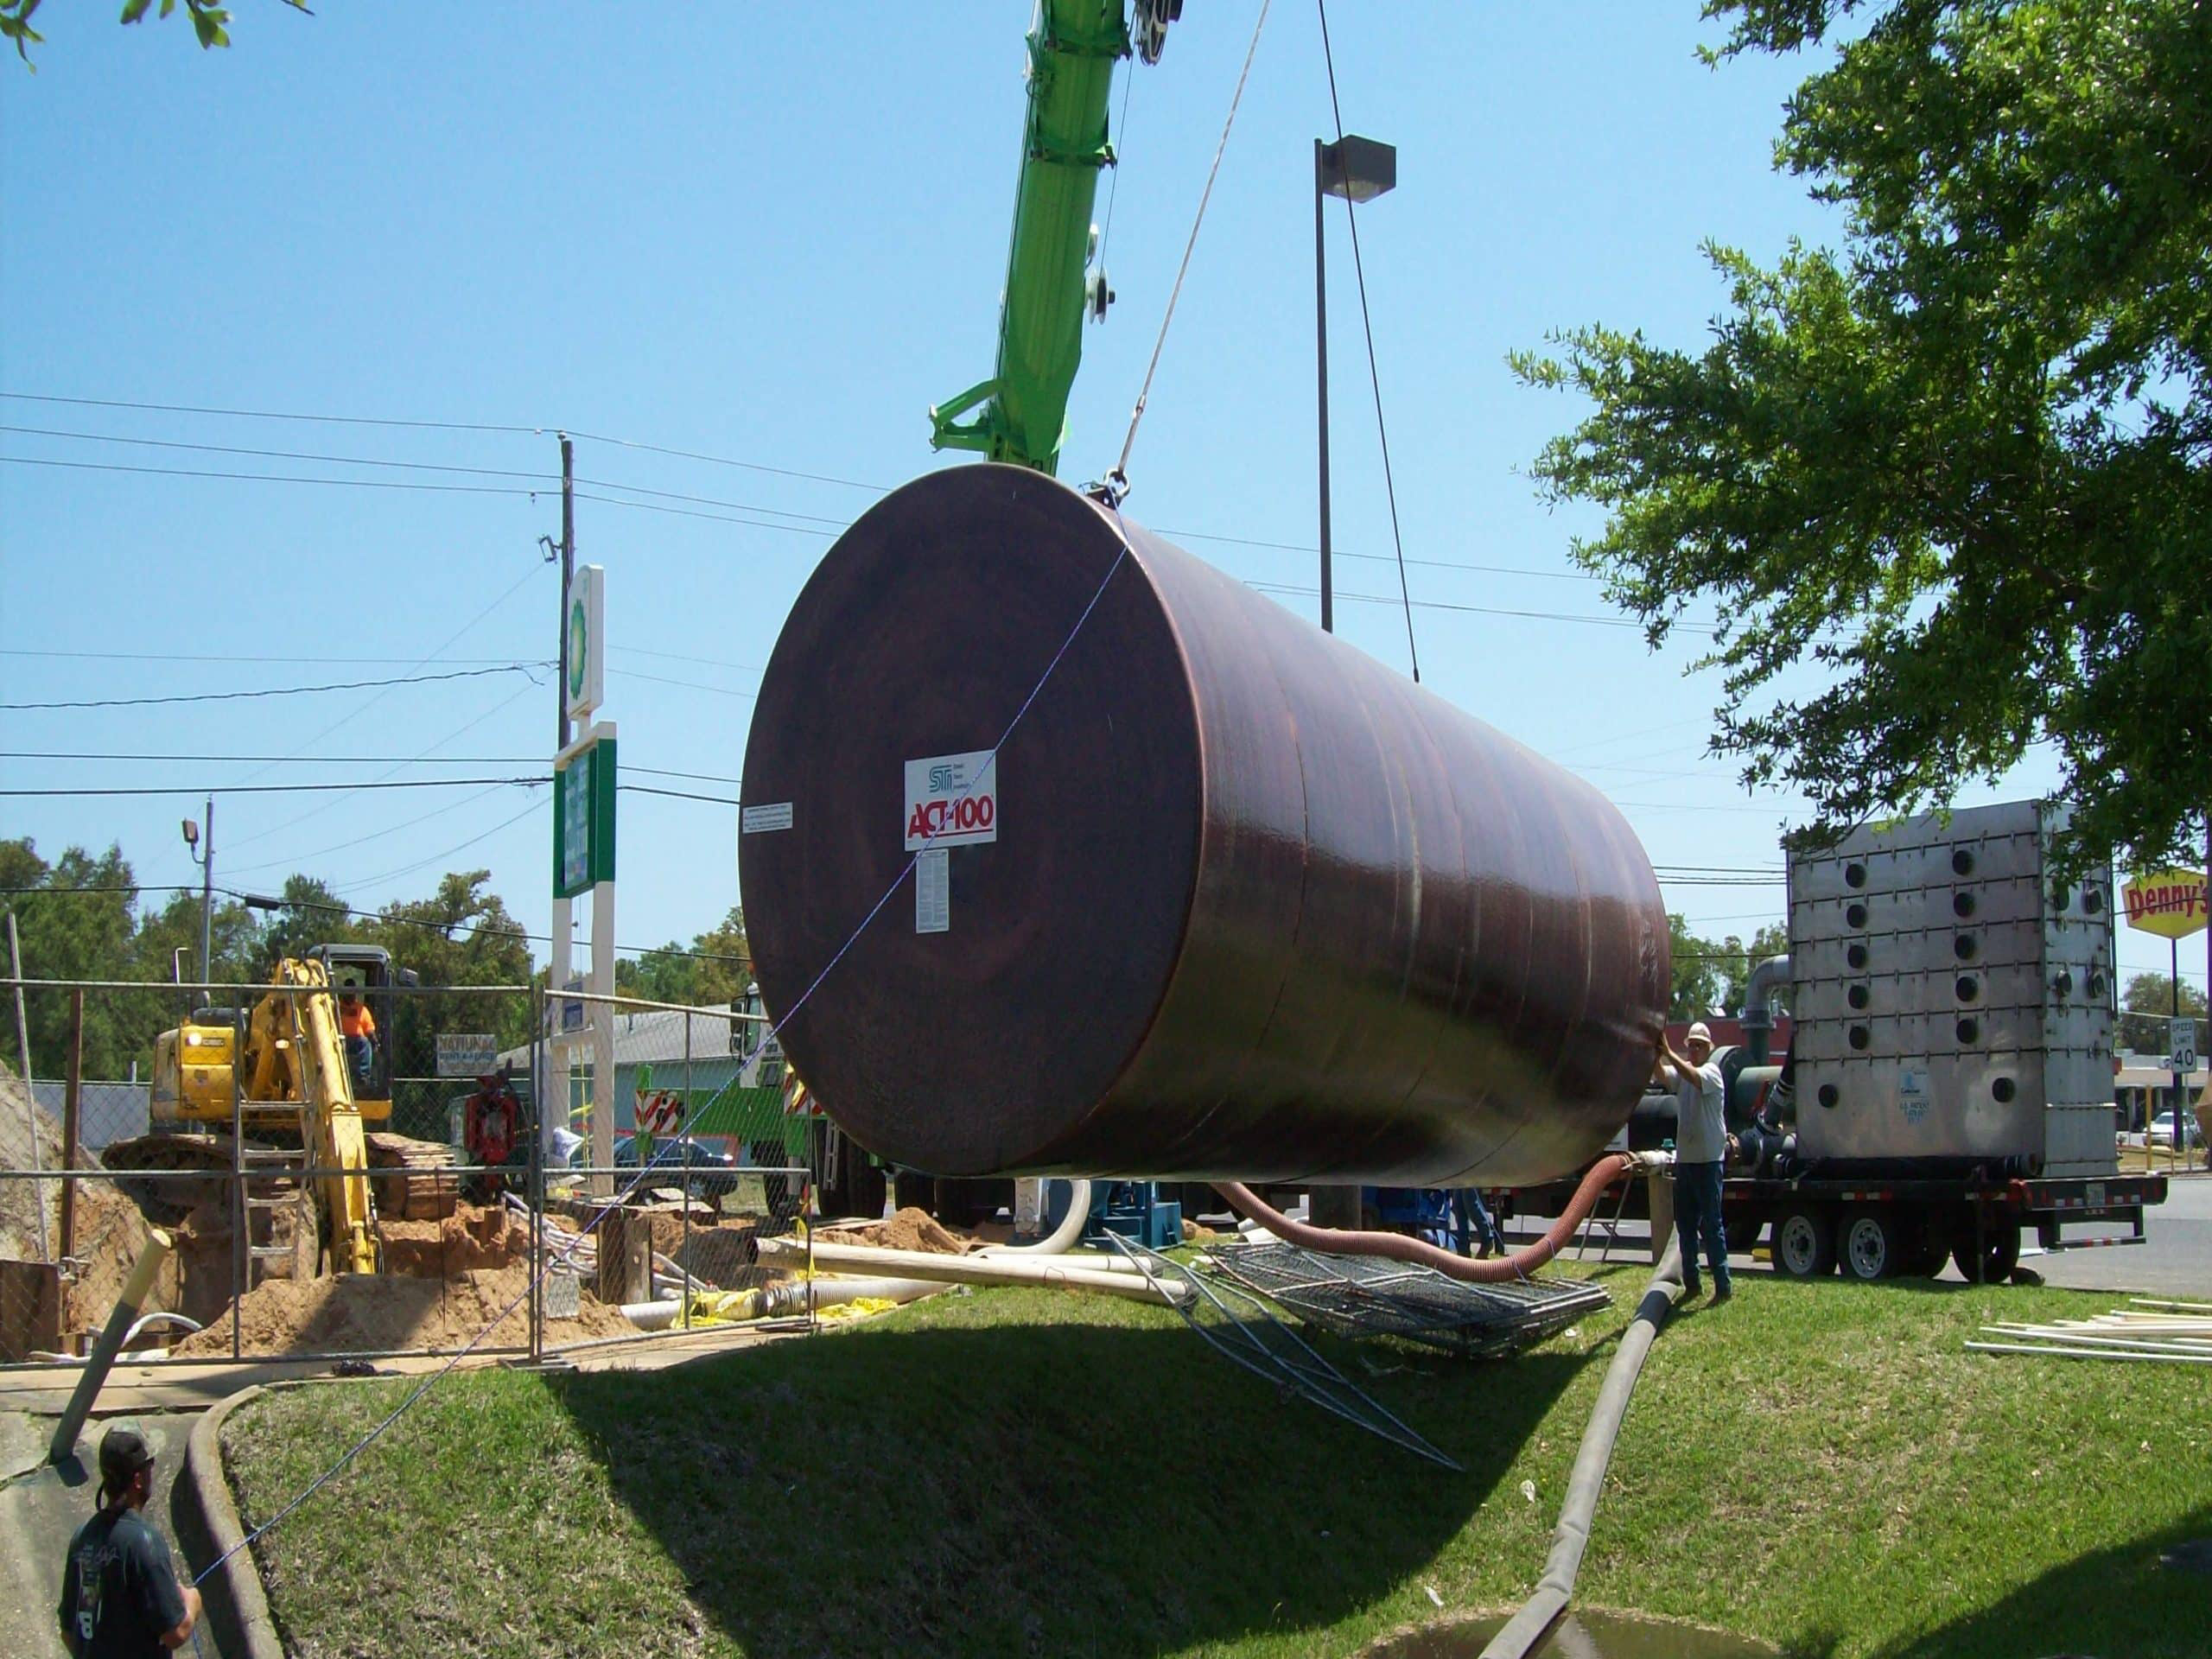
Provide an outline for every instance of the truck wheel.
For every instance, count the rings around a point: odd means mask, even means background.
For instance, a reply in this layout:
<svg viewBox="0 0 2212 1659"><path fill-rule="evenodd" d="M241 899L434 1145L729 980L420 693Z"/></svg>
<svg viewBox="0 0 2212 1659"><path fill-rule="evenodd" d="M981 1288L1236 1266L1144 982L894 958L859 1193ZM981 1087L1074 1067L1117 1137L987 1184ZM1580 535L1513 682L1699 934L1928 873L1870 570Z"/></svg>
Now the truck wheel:
<svg viewBox="0 0 2212 1659"><path fill-rule="evenodd" d="M2008 1281L2018 1262L2020 1242L2019 1228L2014 1224L1994 1224L1985 1228L1980 1248L1977 1253L1971 1221L1963 1224L1953 1248L1953 1258L1969 1283L1995 1284Z"/></svg>
<svg viewBox="0 0 2212 1659"><path fill-rule="evenodd" d="M1838 1230L1838 1257L1846 1276L1865 1282L1898 1275L1904 1269L1910 1246L1901 1218L1892 1211L1876 1207L1858 1207L1846 1211Z"/></svg>
<svg viewBox="0 0 2212 1659"><path fill-rule="evenodd" d="M1834 1270L1835 1263L1834 1235L1824 1215L1810 1206L1786 1211L1773 1222L1771 1255L1776 1271L1783 1276L1802 1279L1823 1276Z"/></svg>

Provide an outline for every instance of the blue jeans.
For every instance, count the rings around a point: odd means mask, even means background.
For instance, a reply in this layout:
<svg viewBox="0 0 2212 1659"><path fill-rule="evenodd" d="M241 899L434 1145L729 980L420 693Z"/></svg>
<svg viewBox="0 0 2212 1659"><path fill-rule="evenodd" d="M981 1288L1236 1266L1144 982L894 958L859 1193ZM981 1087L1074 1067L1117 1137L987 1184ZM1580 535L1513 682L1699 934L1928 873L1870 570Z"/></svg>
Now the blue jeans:
<svg viewBox="0 0 2212 1659"><path fill-rule="evenodd" d="M1732 1286L1721 1206L1722 1162L1676 1163L1674 1186L1677 1227L1682 1258L1682 1274L1686 1294L1695 1295L1701 1289L1696 1255L1700 1241L1714 1278L1716 1294L1729 1294Z"/></svg>

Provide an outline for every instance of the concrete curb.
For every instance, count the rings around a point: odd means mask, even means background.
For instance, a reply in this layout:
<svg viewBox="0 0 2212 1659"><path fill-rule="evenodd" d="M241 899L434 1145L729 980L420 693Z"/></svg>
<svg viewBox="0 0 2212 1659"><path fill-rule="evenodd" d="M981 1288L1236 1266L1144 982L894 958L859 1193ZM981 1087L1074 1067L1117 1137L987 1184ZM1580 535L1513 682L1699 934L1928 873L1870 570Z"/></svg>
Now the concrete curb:
<svg viewBox="0 0 2212 1659"><path fill-rule="evenodd" d="M245 1535L223 1467L219 1435L226 1420L235 1409L267 1394L269 1389L257 1385L229 1396L205 1412L189 1434L185 1459L172 1493L172 1518L188 1560L197 1573L227 1553L228 1559L201 1584L206 1618L221 1653L234 1659L285 1659L285 1649L276 1629L251 1549L240 1548Z"/></svg>

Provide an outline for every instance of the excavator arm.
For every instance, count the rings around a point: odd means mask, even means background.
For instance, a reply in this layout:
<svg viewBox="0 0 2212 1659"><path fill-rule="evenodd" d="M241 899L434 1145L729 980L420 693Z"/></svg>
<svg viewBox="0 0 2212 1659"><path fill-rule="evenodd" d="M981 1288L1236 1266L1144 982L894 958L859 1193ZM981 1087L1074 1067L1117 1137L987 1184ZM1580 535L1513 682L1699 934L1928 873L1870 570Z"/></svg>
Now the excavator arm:
<svg viewBox="0 0 2212 1659"><path fill-rule="evenodd" d="M1100 172L1115 162L1107 124L1115 67L1133 52L1148 64L1158 60L1166 26L1181 14L1181 0L1039 0L1028 43L1028 105L994 376L931 410L932 448L977 449L995 460L1055 473L1065 434L1066 404L1081 358L1081 327L1086 314L1102 319L1112 296L1103 272L1090 270L1095 251L1092 217Z"/></svg>
<svg viewBox="0 0 2212 1659"><path fill-rule="evenodd" d="M378 1268L365 1135L326 970L320 961L286 959L273 976L274 984L300 986L310 993L265 999L276 1018L289 1025L288 1051L296 1071L303 1146L313 1167L326 1173L317 1176L327 1249L332 1266L340 1272L373 1273Z"/></svg>

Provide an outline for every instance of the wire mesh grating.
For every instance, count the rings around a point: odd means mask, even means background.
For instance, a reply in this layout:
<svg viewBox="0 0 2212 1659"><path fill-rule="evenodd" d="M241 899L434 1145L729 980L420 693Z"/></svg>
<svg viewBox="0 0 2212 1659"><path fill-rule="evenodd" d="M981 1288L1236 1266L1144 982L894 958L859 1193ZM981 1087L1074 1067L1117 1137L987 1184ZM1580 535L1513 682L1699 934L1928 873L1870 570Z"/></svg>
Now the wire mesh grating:
<svg viewBox="0 0 2212 1659"><path fill-rule="evenodd" d="M1566 1279L1536 1278L1471 1285L1433 1269L1382 1259L1326 1255L1283 1243L1232 1246L1205 1253L1196 1264L1200 1274L1224 1279L1268 1299L1332 1334L1351 1338L1394 1336L1468 1357L1497 1357L1535 1344L1589 1313L1610 1305L1610 1295L1600 1285Z"/></svg>

